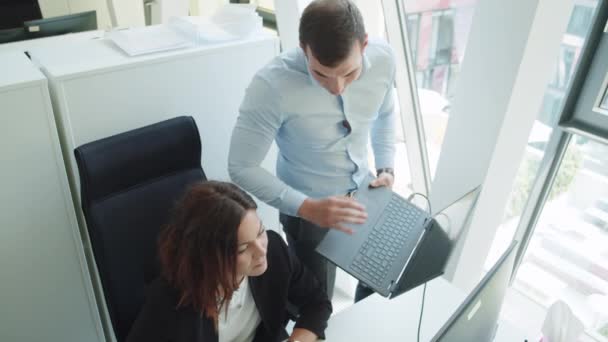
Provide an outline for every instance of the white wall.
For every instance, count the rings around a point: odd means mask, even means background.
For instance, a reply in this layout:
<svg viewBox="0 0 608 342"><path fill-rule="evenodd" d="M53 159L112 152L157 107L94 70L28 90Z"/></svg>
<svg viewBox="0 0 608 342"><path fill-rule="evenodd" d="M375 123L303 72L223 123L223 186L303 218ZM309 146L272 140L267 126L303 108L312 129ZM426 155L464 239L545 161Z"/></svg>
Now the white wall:
<svg viewBox="0 0 608 342"><path fill-rule="evenodd" d="M140 27L145 26L144 5L144 0L107 0L107 4L112 26L121 28L132 27Z"/></svg>
<svg viewBox="0 0 608 342"><path fill-rule="evenodd" d="M192 15L208 16L214 13L217 9L223 5L228 3L228 0L190 0L191 4L191 11L193 8L196 12Z"/></svg>
<svg viewBox="0 0 608 342"><path fill-rule="evenodd" d="M312 0L275 0L275 11L278 29L280 37L282 52L299 46L299 35L298 31L299 27L299 21L301 14L304 9Z"/></svg>
<svg viewBox="0 0 608 342"><path fill-rule="evenodd" d="M43 18L65 15L70 13L68 2L68 0L38 0L41 10Z"/></svg>
<svg viewBox="0 0 608 342"><path fill-rule="evenodd" d="M106 29L112 26L106 0L39 0L39 5L40 5L43 18L73 14L86 11L95 10L97 13L98 28L102 29Z"/></svg>

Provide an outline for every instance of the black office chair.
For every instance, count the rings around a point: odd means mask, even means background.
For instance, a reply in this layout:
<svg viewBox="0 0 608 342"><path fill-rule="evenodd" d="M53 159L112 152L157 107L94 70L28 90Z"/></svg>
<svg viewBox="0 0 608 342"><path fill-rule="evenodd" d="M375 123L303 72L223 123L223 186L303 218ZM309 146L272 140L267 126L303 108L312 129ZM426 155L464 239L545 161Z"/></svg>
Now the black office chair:
<svg viewBox="0 0 608 342"><path fill-rule="evenodd" d="M33 20L42 18L42 15L38 0L0 0L0 30L21 27L24 21Z"/></svg>
<svg viewBox="0 0 608 342"><path fill-rule="evenodd" d="M156 249L158 231L168 220L171 207L189 185L207 179L201 167L201 144L197 127L192 117L179 117L79 146L74 152L80 175L82 207L115 335L118 341L124 341L143 303L145 284L159 275Z"/></svg>

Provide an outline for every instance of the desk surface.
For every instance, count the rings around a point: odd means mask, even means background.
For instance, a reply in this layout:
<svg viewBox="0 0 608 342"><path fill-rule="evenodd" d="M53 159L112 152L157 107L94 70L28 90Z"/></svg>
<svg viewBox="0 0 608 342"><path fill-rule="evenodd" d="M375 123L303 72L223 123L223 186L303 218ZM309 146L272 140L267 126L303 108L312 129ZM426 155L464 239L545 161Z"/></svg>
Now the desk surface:
<svg viewBox="0 0 608 342"><path fill-rule="evenodd" d="M0 51L0 64L2 67L2 72L0 72L0 88L16 86L20 86L34 82L38 82L45 81L46 79L39 69L32 64L25 54L20 51Z"/></svg>
<svg viewBox="0 0 608 342"><path fill-rule="evenodd" d="M93 73L105 70L115 70L130 66L154 63L208 53L212 53L222 49L232 49L236 46L245 46L249 43L256 44L264 40L275 40L278 53L278 40L275 35L265 31L258 35L252 36L245 39L201 45L135 56L129 56L111 41L103 38L83 40L72 44L63 44L60 49L48 46L33 47L28 51L36 63L44 66L46 72L50 77L60 78L64 76L70 77L78 74Z"/></svg>
<svg viewBox="0 0 608 342"><path fill-rule="evenodd" d="M331 317L326 332L326 338L327 342L344 341L416 341L423 287L419 286L394 299L390 300L375 294ZM466 294L443 278L436 278L427 284L424 310L420 332L420 341L429 341L450 317L465 298ZM494 341L507 342L517 342L524 341L524 337L520 333L513 330L511 326L500 324Z"/></svg>

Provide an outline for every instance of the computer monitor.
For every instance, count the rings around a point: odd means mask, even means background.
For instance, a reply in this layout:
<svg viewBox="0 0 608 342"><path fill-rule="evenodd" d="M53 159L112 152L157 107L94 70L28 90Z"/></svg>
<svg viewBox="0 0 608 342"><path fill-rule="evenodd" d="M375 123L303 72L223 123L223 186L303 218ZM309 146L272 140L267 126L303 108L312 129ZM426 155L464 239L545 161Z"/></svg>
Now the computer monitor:
<svg viewBox="0 0 608 342"><path fill-rule="evenodd" d="M28 39L27 33L25 29L22 27L17 27L19 28L5 29L0 30L0 44L14 42Z"/></svg>
<svg viewBox="0 0 608 342"><path fill-rule="evenodd" d="M88 11L75 14L68 15L29 21L24 22L23 24L30 38L38 38L59 35L84 31L95 30L97 29L97 24L96 11Z"/></svg>
<svg viewBox="0 0 608 342"><path fill-rule="evenodd" d="M432 342L488 341L492 341L496 330L496 325L504 297L510 281L513 269L516 252L517 241L513 241L509 247L450 318L433 338Z"/></svg>

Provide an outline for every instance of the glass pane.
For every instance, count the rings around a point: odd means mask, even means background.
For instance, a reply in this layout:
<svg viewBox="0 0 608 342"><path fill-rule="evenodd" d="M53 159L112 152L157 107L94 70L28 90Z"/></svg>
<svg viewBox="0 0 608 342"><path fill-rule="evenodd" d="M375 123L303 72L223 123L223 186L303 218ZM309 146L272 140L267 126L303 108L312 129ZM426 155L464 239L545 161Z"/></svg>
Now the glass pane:
<svg viewBox="0 0 608 342"><path fill-rule="evenodd" d="M407 27L411 53L416 75L420 107L424 125L431 175L434 175L449 115L450 101L455 94L454 81L458 74L466 46L476 0L429 1L425 0L405 0L403 4L407 17Z"/></svg>
<svg viewBox="0 0 608 342"><path fill-rule="evenodd" d="M595 144L578 137L573 140L563 161L550 196L535 231L526 260L518 272L518 281L514 291L510 291L505 302L502 315L521 329L531 334L539 334L548 307L561 291L569 287L569 277L583 275L577 271L569 275L556 274L551 265L538 259L538 253L543 257L549 256L543 248L534 250L539 245L554 243L542 239L548 235L554 236L562 234L558 241L574 239L580 234L573 231L586 225L579 202L580 194L588 185L582 185L580 180L587 178L590 161L598 162L598 150L605 150L605 146ZM492 265L501 252L508 246L514 235L546 148L547 143L559 118L560 110L568 87L579 61L580 54L590 27L590 16L586 25L578 23L583 13L593 12L598 0L584 1L584 6L578 1L571 14L569 27L562 40L560 51L555 64L553 77L547 86L542 104L528 140L525 153L518 172L502 223L497 232L485 265L487 270ZM565 253L561 258L579 258ZM593 272L591 266L586 272ZM605 158L601 163L606 167ZM563 222L555 224L555 220ZM591 167L597 169L597 165Z"/></svg>
<svg viewBox="0 0 608 342"><path fill-rule="evenodd" d="M403 133L399 100L394 91L395 111L397 113L396 128L396 139L395 144L396 148L394 169L395 173L395 182L393 188L394 191L404 196L411 194L411 178L405 141ZM366 27L366 29L371 39L375 39L386 40L385 22L383 12L382 3L379 1L358 0L356 3L362 14ZM373 152L370 145L368 148L369 163L371 170L375 169L375 164L373 156ZM412 23L416 21L412 18Z"/></svg>
<svg viewBox="0 0 608 342"><path fill-rule="evenodd" d="M514 288L536 304L546 309L557 300L565 301L591 334L603 335L608 341L608 146L575 136L568 148L547 201L544 207L524 259L517 274Z"/></svg>
<svg viewBox="0 0 608 342"><path fill-rule="evenodd" d="M539 166L545 151L545 147L558 120L559 113L567 88L575 70L587 33L586 31L580 36L575 36L567 31L563 38L558 58L555 64L554 76L547 87L539 113L531 132L523 159L521 163L505 213L502 225L499 227L486 263L486 268L490 267L498 254L508 246L514 234ZM580 10L578 5L573 8L570 23ZM588 2L592 12L598 0Z"/></svg>
<svg viewBox="0 0 608 342"><path fill-rule="evenodd" d="M589 29L592 19L593 11L593 7L583 5L579 4L574 6L573 12L570 18L567 30L568 33L573 35L584 36Z"/></svg>

